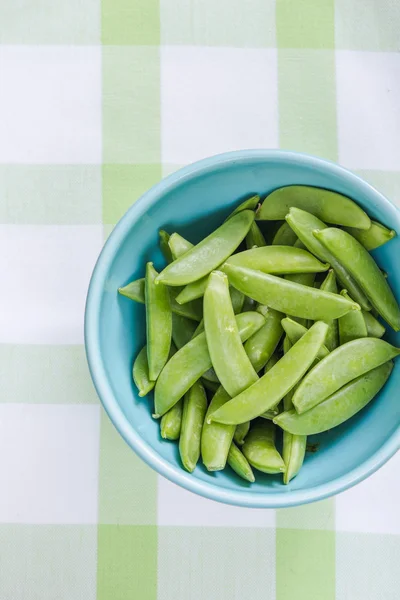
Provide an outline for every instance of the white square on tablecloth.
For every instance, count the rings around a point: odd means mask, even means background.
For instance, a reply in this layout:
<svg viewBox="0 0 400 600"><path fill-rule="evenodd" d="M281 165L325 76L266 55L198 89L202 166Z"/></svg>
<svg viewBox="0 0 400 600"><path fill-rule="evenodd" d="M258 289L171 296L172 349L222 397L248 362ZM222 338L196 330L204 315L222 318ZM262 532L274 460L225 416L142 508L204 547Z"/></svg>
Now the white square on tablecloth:
<svg viewBox="0 0 400 600"><path fill-rule="evenodd" d="M83 344L83 325L86 294L92 270L103 243L103 226L44 226L0 225L0 263L1 283L0 306L0 343L39 344Z"/></svg>
<svg viewBox="0 0 400 600"><path fill-rule="evenodd" d="M161 105L162 163L184 164L221 152L246 148L271 148L278 146L278 116L277 51L273 49L246 49L179 46L163 46L161 50Z"/></svg>
<svg viewBox="0 0 400 600"><path fill-rule="evenodd" d="M100 410L99 406L0 404L0 487L2 491L0 495L0 523L11 523L86 524L97 523L97 517Z"/></svg>
<svg viewBox="0 0 400 600"><path fill-rule="evenodd" d="M7 163L44 164L67 163L65 164L101 163L101 48L85 46L2 46L0 52L0 162Z"/></svg>
<svg viewBox="0 0 400 600"><path fill-rule="evenodd" d="M394 170L399 169L400 159L400 53L388 53L345 51L336 51L338 144L339 148L339 162L348 168Z"/></svg>
<svg viewBox="0 0 400 600"><path fill-rule="evenodd" d="M207 499L186 490L172 483L163 477L158 477L158 526L214 526L227 527L231 526L240 527L258 527L271 528L275 527L275 509L255 509L232 506Z"/></svg>
<svg viewBox="0 0 400 600"><path fill-rule="evenodd" d="M400 467L400 453L396 454L391 460L374 474L364 481L336 497L336 527L337 531L384 534L400 534L400 516L399 507L400 485L399 479Z"/></svg>

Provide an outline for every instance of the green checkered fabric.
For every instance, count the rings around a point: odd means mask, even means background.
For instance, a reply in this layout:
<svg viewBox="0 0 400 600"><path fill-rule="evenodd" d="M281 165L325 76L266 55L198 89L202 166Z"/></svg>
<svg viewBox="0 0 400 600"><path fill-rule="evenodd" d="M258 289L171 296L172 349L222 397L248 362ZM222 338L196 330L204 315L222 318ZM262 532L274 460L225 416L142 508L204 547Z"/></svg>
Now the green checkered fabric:
<svg viewBox="0 0 400 600"><path fill-rule="evenodd" d="M299 150L331 159L362 175L395 202L400 203L400 2L391 0L0 0L0 483L0 600L398 600L400 596L400 454L365 482L335 498L317 504L286 510L252 510L221 505L184 491L151 471L122 441L100 407L88 375L83 346L83 309L89 277L106 236L124 212L145 190L178 167L209 155L241 148L281 148Z"/></svg>

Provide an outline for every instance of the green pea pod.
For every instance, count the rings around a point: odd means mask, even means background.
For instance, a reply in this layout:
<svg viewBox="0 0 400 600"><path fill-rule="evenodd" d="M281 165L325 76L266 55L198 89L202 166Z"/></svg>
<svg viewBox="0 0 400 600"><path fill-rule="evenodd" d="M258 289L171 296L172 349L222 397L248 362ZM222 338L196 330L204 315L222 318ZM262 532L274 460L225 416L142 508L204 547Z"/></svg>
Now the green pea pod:
<svg viewBox="0 0 400 600"><path fill-rule="evenodd" d="M363 309L370 310L371 306L365 294L355 280L344 267L313 235L313 231L317 229L321 230L327 227L324 222L313 215L297 208L291 208L286 218L286 220L310 252L322 261L328 262L334 270L337 277L342 285Z"/></svg>
<svg viewBox="0 0 400 600"><path fill-rule="evenodd" d="M233 212L230 213L226 220L227 220L239 213L245 210L250 210L254 211L258 205L260 201L260 196L258 195L253 195L244 201L235 208Z"/></svg>
<svg viewBox="0 0 400 600"><path fill-rule="evenodd" d="M180 349L166 364L157 381L155 388L155 419L166 413L212 365L206 339L205 332L202 332ZM242 342L246 341L253 333L262 326L265 320L261 314L254 312L248 312L235 316Z"/></svg>
<svg viewBox="0 0 400 600"><path fill-rule="evenodd" d="M147 346L147 350L149 369L149 376L151 380L156 380L167 361L170 349L172 336L172 317L168 289L155 283L157 272L154 268L152 262L146 264L145 293Z"/></svg>
<svg viewBox="0 0 400 600"><path fill-rule="evenodd" d="M245 351L256 372L259 372L266 364L271 357L277 346L282 336L283 331L281 321L283 317L282 313L269 308L265 306L266 310L264 314L266 320L264 325L254 334L247 341L244 346Z"/></svg>
<svg viewBox="0 0 400 600"><path fill-rule="evenodd" d="M252 467L260 471L270 474L283 473L285 470L285 465L281 456L275 446L275 429L272 423L265 420L259 419L253 424L242 448L244 455Z"/></svg>
<svg viewBox="0 0 400 600"><path fill-rule="evenodd" d="M253 298L257 301L274 309L289 315L314 320L329 320L340 317L351 310L360 310L359 304L349 301L339 295L322 291L318 289L298 284L276 276L225 263L223 270L228 276L231 284L245 294Z"/></svg>
<svg viewBox="0 0 400 600"><path fill-rule="evenodd" d="M269 410L276 407L280 401L297 383L307 371L315 359L324 341L328 326L323 321L317 321L306 333L275 365L256 382L209 416L212 421L230 424L239 424L257 417Z"/></svg>
<svg viewBox="0 0 400 600"><path fill-rule="evenodd" d="M335 320L328 321L329 327L326 339L325 344L329 351L334 350L339 344L338 322L335 318ZM331 268L327 276L321 284L320 288L321 290L333 293L338 293L335 271Z"/></svg>
<svg viewBox="0 0 400 600"><path fill-rule="evenodd" d="M146 396L155 386L155 381L150 380L149 375L149 370L147 354L147 346L145 345L140 351L134 361L132 374L134 382L137 387L139 391L139 396L142 397Z"/></svg>
<svg viewBox="0 0 400 600"><path fill-rule="evenodd" d="M198 321L202 320L203 314L202 300L196 300L189 302L181 306L176 300L176 296L179 294L180 288L176 287L172 287L162 286L168 290L170 299L171 311L175 313L193 320Z"/></svg>
<svg viewBox="0 0 400 600"><path fill-rule="evenodd" d="M203 297L207 286L209 274L201 279L185 286L176 297L176 301L180 304L185 304L189 302ZM234 288L230 288L232 304L235 303L234 308L235 314L238 314L242 309L244 301L244 295Z"/></svg>
<svg viewBox="0 0 400 600"><path fill-rule="evenodd" d="M351 341L337 348L318 363L314 367L304 378L297 388L293 398L293 403L298 413L303 413L319 404L350 381L394 358L400 354L400 349L393 346L381 339L367 337Z"/></svg>
<svg viewBox="0 0 400 600"><path fill-rule="evenodd" d="M266 241L263 234L260 229L257 223L253 222L247 235L245 239L247 249L250 249L254 247L261 247L266 246Z"/></svg>
<svg viewBox="0 0 400 600"><path fill-rule="evenodd" d="M366 325L362 311L353 311L338 319L340 344L342 345L355 339L366 337L368 334ZM346 290L342 290L341 295L350 300L351 299Z"/></svg>
<svg viewBox="0 0 400 600"><path fill-rule="evenodd" d="M210 274L204 297L204 317L205 331L209 353L213 367L221 383L230 396L234 396L256 381L258 377L247 355L242 343L235 318L229 293L228 277L223 272L215 271Z"/></svg>
<svg viewBox="0 0 400 600"><path fill-rule="evenodd" d="M266 411L260 415L260 417L272 421L279 413L279 412L278 408L274 408L276 409L273 409Z"/></svg>
<svg viewBox="0 0 400 600"><path fill-rule="evenodd" d="M257 305L256 301L251 298L247 296L244 296L244 301L242 309L242 312L248 311L252 311L256 310L256 305Z"/></svg>
<svg viewBox="0 0 400 600"><path fill-rule="evenodd" d="M208 390L211 394L215 394L218 389L219 389L220 385L219 383L212 382L202 378L200 378L200 381L206 390Z"/></svg>
<svg viewBox="0 0 400 600"><path fill-rule="evenodd" d="M368 336L371 337L381 338L385 333L385 328L371 313L366 311L362 311L365 322L367 328Z"/></svg>
<svg viewBox="0 0 400 600"><path fill-rule="evenodd" d="M294 409L280 414L273 421L283 429L295 435L313 435L329 430L341 424L352 417L370 402L385 384L393 368L393 361L388 361L380 366L352 380L337 391L324 401L303 414L298 414Z"/></svg>
<svg viewBox="0 0 400 600"><path fill-rule="evenodd" d="M234 437L234 441L239 445L243 445L246 436L249 431L250 427L250 423L248 420L247 422L237 425L235 429Z"/></svg>
<svg viewBox="0 0 400 600"><path fill-rule="evenodd" d="M169 238L168 243L171 253L173 260L175 260L182 256L187 252L195 246L179 234L175 232Z"/></svg>
<svg viewBox="0 0 400 600"><path fill-rule="evenodd" d="M288 432L284 431L283 436L283 442L282 455L286 468L283 477L284 484L288 484L299 472L303 464L306 452L307 436L305 435L295 435Z"/></svg>
<svg viewBox="0 0 400 600"><path fill-rule="evenodd" d="M202 319L198 324L198 325L193 334L192 338L196 337L198 335L204 331L204 319Z"/></svg>
<svg viewBox="0 0 400 600"><path fill-rule="evenodd" d="M134 301L145 304L145 278L141 278L131 282L123 287L118 288L118 292L123 295Z"/></svg>
<svg viewBox="0 0 400 600"><path fill-rule="evenodd" d="M311 273L322 272L327 270L330 265L322 263L310 253L306 250L301 249L288 246L276 246L270 246L255 248L234 254L227 260L225 264L235 265L261 271L265 273L278 274L305 273Z"/></svg>
<svg viewBox="0 0 400 600"><path fill-rule="evenodd" d="M208 471L216 471L224 469L226 464L228 454L236 428L234 425L226 425L218 423L207 423L209 415L231 399L230 397L221 385L212 399L207 411L203 427L201 441L201 452L203 462Z"/></svg>
<svg viewBox="0 0 400 600"><path fill-rule="evenodd" d="M371 220L371 227L367 230L362 230L351 227L345 227L344 229L355 238L369 251L373 250L383 245L395 237L397 233L393 230L390 230L378 222Z"/></svg>
<svg viewBox="0 0 400 600"><path fill-rule="evenodd" d="M329 228L314 232L314 236L323 244L348 271L354 278L363 290L373 306L378 312L392 327L396 331L400 331L400 308L386 279L370 254L353 236L342 230L335 228Z"/></svg>
<svg viewBox="0 0 400 600"><path fill-rule="evenodd" d="M288 317L281 320L281 324L284 330L292 345L296 343L307 332L307 328L295 321ZM317 359L321 359L325 357L329 352L329 351L324 344L319 351L317 355Z"/></svg>
<svg viewBox="0 0 400 600"><path fill-rule="evenodd" d="M279 357L277 353L275 352L268 361L264 369L264 374L268 372L279 360Z"/></svg>
<svg viewBox="0 0 400 600"><path fill-rule="evenodd" d="M207 399L205 391L202 385L197 381L185 395L183 402L183 409L182 422L179 443L179 450L183 466L188 472L193 472L200 456L201 437L204 419L207 409Z"/></svg>
<svg viewBox="0 0 400 600"><path fill-rule="evenodd" d="M280 188L274 191L266 197L257 216L258 220L277 220L284 219L291 208L295 207L311 213L320 219L328 223L353 227L361 229L369 229L371 222L368 216L353 200L339 193L321 188L302 185L292 185Z"/></svg>
<svg viewBox="0 0 400 600"><path fill-rule="evenodd" d="M181 430L183 410L183 399L181 399L160 419L160 426L161 438L173 441L179 439Z"/></svg>
<svg viewBox="0 0 400 600"><path fill-rule="evenodd" d="M247 234L254 219L254 212L249 210L244 210L230 218L211 234L194 247L165 268L157 277L157 282L174 286L186 285L203 277L224 262L236 249Z"/></svg>
<svg viewBox="0 0 400 600"><path fill-rule="evenodd" d="M252 483L256 480L255 479L253 472L249 463L243 454L232 441L228 454L227 461L230 467L242 478Z"/></svg>
<svg viewBox="0 0 400 600"><path fill-rule="evenodd" d="M283 340L283 347L282 345L283 353L285 354L291 349L292 345L289 337L286 335Z"/></svg>
<svg viewBox="0 0 400 600"><path fill-rule="evenodd" d="M284 221L278 229L275 234L272 240L272 245L294 246L294 245L298 239L297 236L290 226Z"/></svg>
<svg viewBox="0 0 400 600"><path fill-rule="evenodd" d="M242 312L245 298L244 294L243 294L238 290L232 286L229 286L230 297L231 299L233 309L235 314L238 314Z"/></svg>
<svg viewBox="0 0 400 600"><path fill-rule="evenodd" d="M306 247L300 239L297 239L293 246L294 247L296 248L307 249Z"/></svg>
<svg viewBox="0 0 400 600"><path fill-rule="evenodd" d="M173 258L170 247L168 243L170 238L170 235L164 230L159 230L159 243L161 251L167 263L168 264L172 262Z"/></svg>
<svg viewBox="0 0 400 600"><path fill-rule="evenodd" d="M284 278L295 283L311 287L314 287L315 277L315 273L300 273L296 274L286 275ZM300 318L301 317L292 316L293 319L305 327L308 327L309 321L308 319Z"/></svg>
<svg viewBox="0 0 400 600"><path fill-rule="evenodd" d="M195 322L192 320L177 314L173 313L172 316L172 338L177 348L180 349L191 340L197 327Z"/></svg>

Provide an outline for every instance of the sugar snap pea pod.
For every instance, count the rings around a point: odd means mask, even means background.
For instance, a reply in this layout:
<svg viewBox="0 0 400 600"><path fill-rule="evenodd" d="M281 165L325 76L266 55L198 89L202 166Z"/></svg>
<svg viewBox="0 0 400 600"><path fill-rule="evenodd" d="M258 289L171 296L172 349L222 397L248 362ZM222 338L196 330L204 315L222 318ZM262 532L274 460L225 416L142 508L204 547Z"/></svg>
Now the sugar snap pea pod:
<svg viewBox="0 0 400 600"><path fill-rule="evenodd" d="M244 294L243 294L238 290L232 286L229 286L229 291L233 309L235 314L240 314L238 313L242 312L245 298Z"/></svg>
<svg viewBox="0 0 400 600"><path fill-rule="evenodd" d="M213 367L221 383L230 396L234 396L253 383L259 378L248 357L241 341L230 298L229 291L228 277L220 271L215 271L210 274L204 298L204 317L205 331L209 353Z"/></svg>
<svg viewBox="0 0 400 600"><path fill-rule="evenodd" d="M283 313L293 316L314 320L330 320L341 316L352 310L360 310L359 304L350 302L341 296L289 281L283 278L238 266L225 263L223 270L229 277L229 282L243 293L253 298L257 301Z"/></svg>
<svg viewBox="0 0 400 600"><path fill-rule="evenodd" d="M172 313L172 338L177 348L180 349L191 340L197 327L194 321L185 317Z"/></svg>
<svg viewBox="0 0 400 600"><path fill-rule="evenodd" d="M134 361L132 374L134 382L138 389L140 397L146 396L154 387L155 381L150 380L149 375L149 370L147 354L147 346L145 345L140 351Z"/></svg>
<svg viewBox="0 0 400 600"><path fill-rule="evenodd" d="M371 337L381 338L385 333L385 328L371 313L366 311L362 311L365 322L367 329L368 336Z"/></svg>
<svg viewBox="0 0 400 600"><path fill-rule="evenodd" d="M239 213L245 210L249 210L254 211L258 205L260 201L260 196L258 195L254 195L244 201L236 207L232 213L230 213L226 220L227 220Z"/></svg>
<svg viewBox="0 0 400 600"><path fill-rule="evenodd" d="M362 311L353 311L338 319L339 333L340 344L342 345L355 339L366 337L368 334L366 325ZM340 293L346 298L350 300L351 299L346 290L342 290Z"/></svg>
<svg viewBox="0 0 400 600"><path fill-rule="evenodd" d="M279 360L279 357L277 353L275 352L268 361L264 369L264 374L268 372Z"/></svg>
<svg viewBox="0 0 400 600"><path fill-rule="evenodd" d="M395 237L397 233L393 230L390 230L378 222L371 220L371 227L366 230L362 230L351 227L344 227L345 231L352 235L369 251L377 248L383 245Z"/></svg>
<svg viewBox="0 0 400 600"><path fill-rule="evenodd" d="M331 351L336 348L339 344L338 322L336 319L328 322L329 326L328 332L326 338L325 344L329 351ZM338 291L335 273L333 269L330 269L327 276L321 284L320 289L326 291L333 293L338 293Z"/></svg>
<svg viewBox="0 0 400 600"><path fill-rule="evenodd" d="M306 333L275 365L256 382L210 415L210 420L230 424L239 424L252 419L277 406L280 401L297 383L307 371L315 359L324 341L328 326L323 321L317 321Z"/></svg>
<svg viewBox="0 0 400 600"><path fill-rule="evenodd" d="M315 231L314 235L322 244L340 262L354 278L363 290L373 306L378 312L392 327L397 332L400 328L400 308L386 279L370 254L353 236L342 230L335 228L328 228L323 230Z"/></svg>
<svg viewBox="0 0 400 600"><path fill-rule="evenodd" d="M243 307L242 308L242 312L248 311L252 311L256 310L256 301L251 298L247 296L245 296L244 299Z"/></svg>
<svg viewBox="0 0 400 600"><path fill-rule="evenodd" d="M243 454L232 441L228 454L227 461L229 465L239 476L248 481L252 483L255 479L253 472L249 463Z"/></svg>
<svg viewBox="0 0 400 600"><path fill-rule="evenodd" d="M203 313L202 300L199 299L188 302L181 306L176 300L176 296L179 294L180 288L176 287L170 287L164 286L168 291L170 299L171 311L175 313L188 318L196 321L200 321L203 317Z"/></svg>
<svg viewBox="0 0 400 600"><path fill-rule="evenodd" d="M260 471L270 474L283 473L285 470L285 465L281 456L275 446L275 429L273 424L267 420L257 419L252 426L247 436L244 444L242 448L243 453L250 465Z"/></svg>
<svg viewBox="0 0 400 600"><path fill-rule="evenodd" d="M208 349L205 332L202 332L180 349L166 364L157 381L155 388L155 418L159 417L167 412L212 365ZM248 312L235 316L242 342L246 341L253 333L262 326L265 321L264 317L256 312Z"/></svg>
<svg viewBox="0 0 400 600"><path fill-rule="evenodd" d="M206 390L207 390L213 394L215 394L218 389L219 389L220 385L219 383L212 382L202 378L200 378L200 381Z"/></svg>
<svg viewBox="0 0 400 600"><path fill-rule="evenodd" d="M179 234L175 232L169 237L168 244L170 248L172 257L175 260L187 252L195 246Z"/></svg>
<svg viewBox="0 0 400 600"><path fill-rule="evenodd" d="M297 236L291 227L284 221L275 234L272 241L272 245L294 246L294 245L298 239Z"/></svg>
<svg viewBox="0 0 400 600"><path fill-rule="evenodd" d="M284 278L295 283L311 287L314 287L315 277L315 273L300 273L287 275ZM308 327L308 320L300 317L292 316L293 320L298 322L305 327Z"/></svg>
<svg viewBox="0 0 400 600"><path fill-rule="evenodd" d="M228 454L236 428L236 425L226 425L218 423L208 423L207 421L210 414L225 404L231 398L221 385L220 386L211 401L207 411L203 427L201 439L201 449L202 459L205 466L209 471L215 471L224 469L227 459Z"/></svg>
<svg viewBox="0 0 400 600"><path fill-rule="evenodd" d="M294 247L296 248L307 249L306 247L300 239L297 239L293 246Z"/></svg>
<svg viewBox="0 0 400 600"><path fill-rule="evenodd" d="M292 344L289 337L286 334L283 340L283 353L285 354L291 349L292 345Z"/></svg>
<svg viewBox="0 0 400 600"><path fill-rule="evenodd" d="M280 412L278 408L274 408L276 409L273 409L266 411L260 415L260 417L272 421L279 413Z"/></svg>
<svg viewBox="0 0 400 600"><path fill-rule="evenodd" d="M262 271L262 272L274 274L309 273L314 273L326 271L330 265L321 263L318 259L306 250L289 246L275 245L256 248L237 253L228 258L225 264L235 265Z"/></svg>
<svg viewBox="0 0 400 600"><path fill-rule="evenodd" d="M313 215L297 208L291 208L286 218L286 220L310 252L322 261L328 262L334 270L338 279L342 285L363 309L370 310L371 305L361 288L340 262L314 237L313 232L316 229L322 230L327 227L324 222Z"/></svg>
<svg viewBox="0 0 400 600"><path fill-rule="evenodd" d="M170 236L165 230L159 230L159 243L161 251L167 263L168 264L172 262L173 258L171 250L169 244L168 244Z"/></svg>
<svg viewBox="0 0 400 600"><path fill-rule="evenodd" d="M248 233L245 238L246 244L247 249L250 249L254 247L261 247L266 246L266 240L257 223L253 222Z"/></svg>
<svg viewBox="0 0 400 600"><path fill-rule="evenodd" d="M283 332L281 322L283 317L282 313L266 307L264 313L265 319L265 324L254 334L247 341L244 346L245 351L256 372L259 372L266 364L271 357L277 346L282 336Z"/></svg>
<svg viewBox="0 0 400 600"><path fill-rule="evenodd" d="M196 337L198 335L204 331L204 319L202 319L198 324L198 325L193 334L192 338Z"/></svg>
<svg viewBox="0 0 400 600"><path fill-rule="evenodd" d="M307 437L306 435L297 435L284 431L283 436L282 456L286 467L283 477L284 484L288 484L299 472L303 464L306 451Z"/></svg>
<svg viewBox="0 0 400 600"><path fill-rule="evenodd" d="M284 330L292 345L296 343L307 332L307 328L292 319L288 317L281 320L281 324ZM322 345L317 355L317 358L320 359L324 358L329 352L329 351L325 345Z"/></svg>
<svg viewBox="0 0 400 600"><path fill-rule="evenodd" d="M293 397L293 403L297 412L303 413L322 402L344 385L365 373L394 358L400 354L400 349L393 346L381 339L365 337L348 342L333 351L311 369L298 386Z"/></svg>
<svg viewBox="0 0 400 600"><path fill-rule="evenodd" d="M167 288L156 285L155 280L157 276L157 272L154 268L152 262L146 264L145 293L147 348L147 352L149 368L149 376L151 380L156 380L159 374L167 361L170 349L172 336L172 317L169 296Z"/></svg>
<svg viewBox="0 0 400 600"><path fill-rule="evenodd" d="M179 450L183 466L187 471L192 472L196 465L200 456L201 441L201 437L204 419L207 409L207 399L205 391L202 385L197 381L184 396L183 403L183 409L181 429L179 443Z"/></svg>
<svg viewBox="0 0 400 600"><path fill-rule="evenodd" d="M298 435L310 435L321 433L339 425L353 416L368 404L380 390L388 379L393 367L393 362L389 361L352 380L321 403L302 414L298 414L295 410L280 413L273 421L286 431Z"/></svg>
<svg viewBox="0 0 400 600"><path fill-rule="evenodd" d="M196 321L200 321L202 317L202 301L197 301L189 302L184 305L178 304L175 299L180 290L177 288L169 288L171 311L176 314L183 316ZM118 292L132 300L141 303L145 304L145 278L141 278L133 281L126 286L118 289Z"/></svg>
<svg viewBox="0 0 400 600"><path fill-rule="evenodd" d="M234 441L239 445L243 445L244 441L245 438L250 428L250 423L248 420L247 422L237 425L235 429L234 437Z"/></svg>
<svg viewBox="0 0 400 600"><path fill-rule="evenodd" d="M140 303L145 303L145 278L141 278L131 282L125 286L118 288L118 292L122 295L126 296L130 299Z"/></svg>
<svg viewBox="0 0 400 600"><path fill-rule="evenodd" d="M291 207L295 207L311 213L320 219L328 223L347 226L356 227L360 229L368 229L371 223L367 214L353 201L349 198L333 191L321 188L301 185L292 185L277 189L267 196L262 205L257 215L257 220L275 220L284 219Z"/></svg>
<svg viewBox="0 0 400 600"><path fill-rule="evenodd" d="M251 225L254 220L254 212L249 210L243 210L226 221L220 227L194 247L165 268L157 277L157 282L175 286L185 285L202 278L225 261L234 251L245 237L249 230Z"/></svg>
<svg viewBox="0 0 400 600"><path fill-rule="evenodd" d="M183 399L180 399L167 413L162 416L160 423L160 429L161 437L173 441L179 439L181 429L183 410Z"/></svg>

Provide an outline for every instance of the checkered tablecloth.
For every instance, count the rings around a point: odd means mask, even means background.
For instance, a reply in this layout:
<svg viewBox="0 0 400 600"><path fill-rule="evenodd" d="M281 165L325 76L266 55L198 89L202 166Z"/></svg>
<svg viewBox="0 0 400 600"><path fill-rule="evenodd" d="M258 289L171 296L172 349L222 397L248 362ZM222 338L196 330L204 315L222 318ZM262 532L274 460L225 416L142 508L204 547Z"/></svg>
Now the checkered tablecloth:
<svg viewBox="0 0 400 600"><path fill-rule="evenodd" d="M83 311L89 277L106 236L126 209L150 186L182 165L219 152L244 148L280 148L300 150L332 159L362 175L395 202L400 203L400 8L399 0L0 0L0 600L398 600L400 596L400 454L366 482L331 500L290 510L251 510L225 506L192 495L153 473L122 441L103 412L89 378L83 348Z"/></svg>

